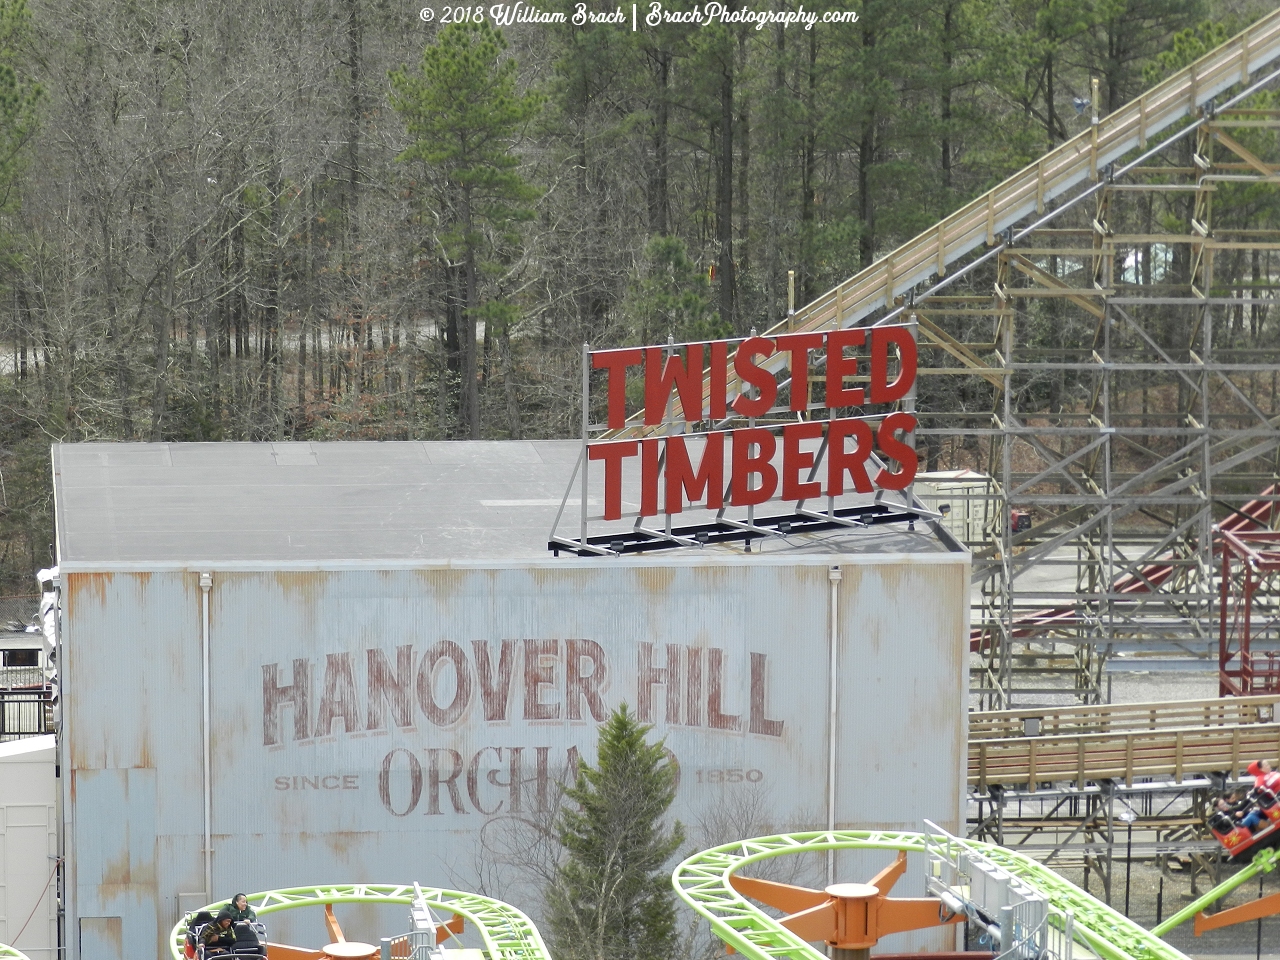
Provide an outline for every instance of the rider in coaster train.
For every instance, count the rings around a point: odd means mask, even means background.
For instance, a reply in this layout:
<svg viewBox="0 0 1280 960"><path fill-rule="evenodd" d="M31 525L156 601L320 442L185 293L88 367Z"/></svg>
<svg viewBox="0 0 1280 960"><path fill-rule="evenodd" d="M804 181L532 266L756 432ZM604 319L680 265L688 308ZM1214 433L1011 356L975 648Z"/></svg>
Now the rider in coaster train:
<svg viewBox="0 0 1280 960"><path fill-rule="evenodd" d="M1253 761L1246 770L1255 780L1253 794L1255 800L1265 798L1271 799L1263 805L1252 801L1246 814L1244 807L1236 807L1232 812L1239 821L1241 826L1254 833L1267 817L1262 806L1270 806L1280 789L1280 774L1273 770L1272 766L1268 760L1262 759Z"/></svg>
<svg viewBox="0 0 1280 960"><path fill-rule="evenodd" d="M256 912L248 904L247 895L243 893L237 893L232 900L228 907L224 908L230 915L234 924L243 921L257 921Z"/></svg>
<svg viewBox="0 0 1280 960"><path fill-rule="evenodd" d="M230 913L225 909L219 912L215 921L206 926L201 935L201 941L205 946L207 955L230 952L235 945L236 937L233 927L233 921Z"/></svg>

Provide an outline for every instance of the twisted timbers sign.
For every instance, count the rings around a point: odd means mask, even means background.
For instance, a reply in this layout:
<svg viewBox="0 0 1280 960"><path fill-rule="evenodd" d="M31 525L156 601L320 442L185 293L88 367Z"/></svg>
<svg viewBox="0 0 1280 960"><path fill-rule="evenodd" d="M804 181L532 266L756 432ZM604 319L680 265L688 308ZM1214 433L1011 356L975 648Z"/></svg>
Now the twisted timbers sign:
<svg viewBox="0 0 1280 960"><path fill-rule="evenodd" d="M837 505L837 498L880 491L908 491L916 473L914 391L918 367L913 324L756 336L734 340L583 351L583 453L569 491L577 484L581 506L579 537L571 539L552 534L548 548L586 554L606 554L762 536L782 530L866 524L929 515L907 494L900 508L883 502ZM716 512L713 520L675 529L671 518L690 508ZM635 519L632 530L589 536L590 522ZM790 513L757 517L756 507L774 502L793 505ZM806 502L826 497L826 511L806 510ZM646 525L646 518L665 517L662 530ZM603 511L591 514L592 491L600 491L594 501Z"/></svg>

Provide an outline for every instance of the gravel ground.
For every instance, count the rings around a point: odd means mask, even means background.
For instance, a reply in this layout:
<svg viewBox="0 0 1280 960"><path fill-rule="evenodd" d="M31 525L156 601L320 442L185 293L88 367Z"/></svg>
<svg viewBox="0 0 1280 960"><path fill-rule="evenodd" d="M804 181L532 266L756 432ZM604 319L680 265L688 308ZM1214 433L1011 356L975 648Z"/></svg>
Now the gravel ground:
<svg viewBox="0 0 1280 960"><path fill-rule="evenodd" d="M1103 679L1104 696L1109 693L1111 703L1121 703L1214 698L1218 697L1218 680L1215 663L1194 663L1195 670L1157 671L1141 669L1130 658L1117 658L1109 663ZM1037 706L1069 706L1079 703L1068 677L1036 677L1036 686L1058 685L1062 688L1062 694L1044 693L1017 696L1013 705L1017 708ZM978 694L971 694L970 707L978 709ZM980 658L975 654L971 660L971 666L979 666Z"/></svg>
<svg viewBox="0 0 1280 960"><path fill-rule="evenodd" d="M1173 700L1217 698L1218 694L1218 678L1215 664L1210 669L1200 672L1152 672L1123 670L1109 671L1106 678L1111 682L1111 703L1128 703Z"/></svg>

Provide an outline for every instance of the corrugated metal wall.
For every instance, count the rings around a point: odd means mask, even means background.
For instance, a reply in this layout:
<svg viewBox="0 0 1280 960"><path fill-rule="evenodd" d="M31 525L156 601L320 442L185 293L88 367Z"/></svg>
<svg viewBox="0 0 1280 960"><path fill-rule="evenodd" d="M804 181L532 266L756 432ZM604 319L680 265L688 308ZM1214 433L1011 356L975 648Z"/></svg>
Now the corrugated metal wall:
<svg viewBox="0 0 1280 960"><path fill-rule="evenodd" d="M695 835L826 827L831 563L840 566L836 825L918 828L922 816L955 826L962 802L966 702L967 570L962 556L581 561L481 568L214 573L211 593L213 894L322 882L413 880L496 892L511 872L493 868L486 850L503 844L505 817L535 818L574 751L593 758L596 722L624 701L654 725L681 766L675 813ZM86 958L153 956L166 929L203 887L200 594L197 571L90 573L65 570L65 680L70 946ZM319 920L274 923L271 934L320 943ZM851 859L838 865L841 878L858 879L884 865ZM350 935L375 936L373 915L352 915ZM923 881L912 871L899 888L916 896ZM942 944L935 933L912 942Z"/></svg>

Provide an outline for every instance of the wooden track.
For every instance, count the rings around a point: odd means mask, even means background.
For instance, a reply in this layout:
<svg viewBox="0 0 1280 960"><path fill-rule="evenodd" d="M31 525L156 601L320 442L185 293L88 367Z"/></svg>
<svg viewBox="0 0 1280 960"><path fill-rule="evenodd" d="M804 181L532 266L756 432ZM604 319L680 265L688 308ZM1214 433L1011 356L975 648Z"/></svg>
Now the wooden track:
<svg viewBox="0 0 1280 960"><path fill-rule="evenodd" d="M985 792L991 784L1034 790L1037 783L1071 781L1083 786L1084 782L1110 778L1132 784L1136 778L1184 779L1188 775L1222 772L1237 776L1255 759L1280 757L1280 723L1276 713L1280 695L1251 697L985 712L970 714L969 785ZM1038 719L1040 735L1025 735Z"/></svg>
<svg viewBox="0 0 1280 960"><path fill-rule="evenodd" d="M949 265L979 249L1002 243L1002 232L1030 216L1045 214L1046 204L1076 186L1106 178L1106 164L1149 147L1149 139L1199 110L1225 90L1248 82L1252 72L1280 58L1280 13L1278 9L1098 122L915 237L771 327L765 334L828 331L872 321L919 283L947 274ZM662 428L643 425L643 413L636 413L623 428L604 434L609 438L638 437L660 432ZM950 338L926 321L919 324L919 337L952 350ZM679 396L672 398L677 420L698 421L703 412L683 411ZM982 361L961 351L956 356L962 364L980 372L986 367ZM742 385L731 368L727 383L729 396L735 396ZM781 352L762 364L774 370L784 362ZM710 390L706 376L703 395Z"/></svg>

